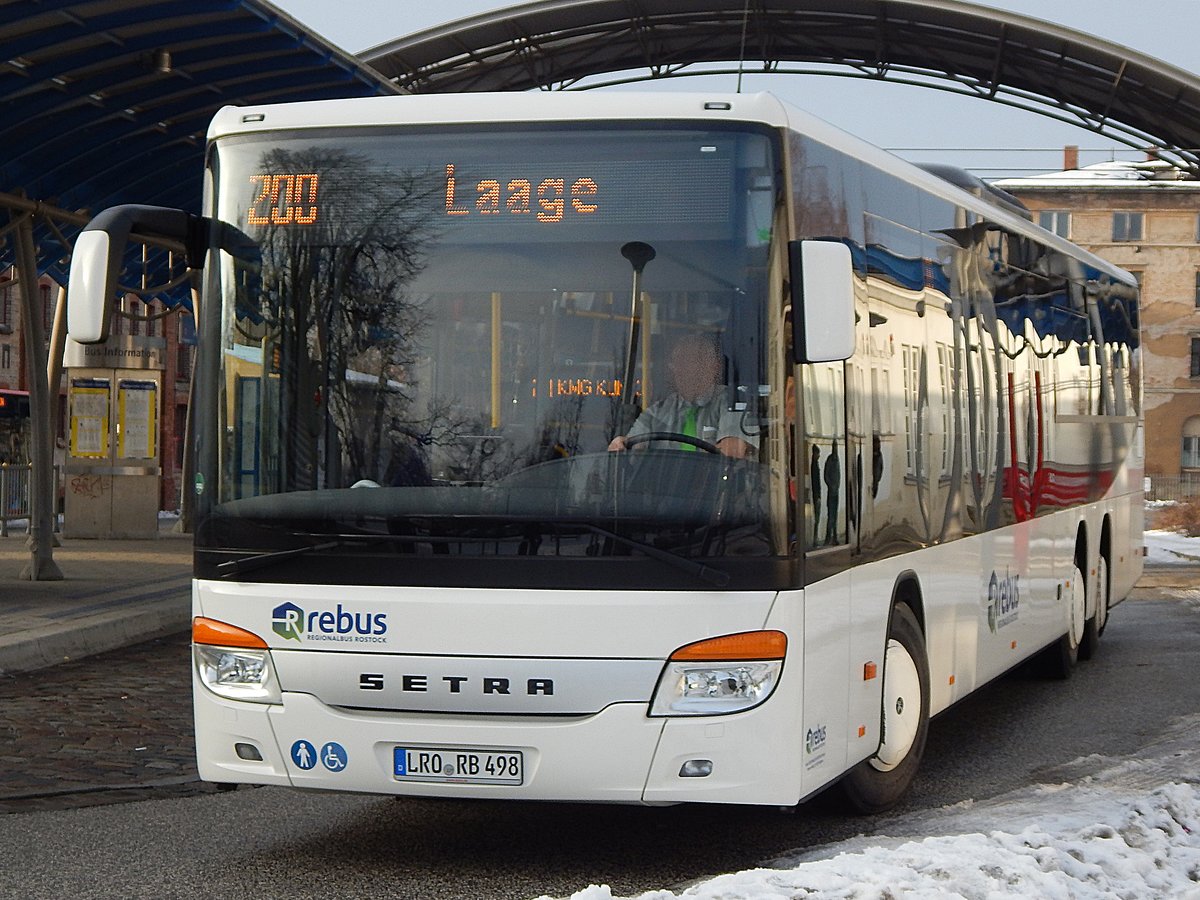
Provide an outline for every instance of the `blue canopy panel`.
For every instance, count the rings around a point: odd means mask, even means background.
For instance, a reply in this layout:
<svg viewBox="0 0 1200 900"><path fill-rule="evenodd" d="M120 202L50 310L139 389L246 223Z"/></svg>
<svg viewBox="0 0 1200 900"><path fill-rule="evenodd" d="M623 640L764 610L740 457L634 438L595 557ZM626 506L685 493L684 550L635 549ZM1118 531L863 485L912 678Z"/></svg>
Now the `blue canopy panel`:
<svg viewBox="0 0 1200 900"><path fill-rule="evenodd" d="M384 77L262 0L44 0L38 3L0 4L0 34L4 35L0 76L0 145L7 149L0 161L0 192L23 195L57 209L93 214L119 203L143 203L200 212L204 141L209 119L222 106L398 93L398 89ZM39 271L65 284L69 267L69 247L81 227L56 220L53 228L40 215L35 221ZM165 253L151 253L143 265L141 246L131 247L124 285L165 284L171 280ZM187 283L171 288L158 298L168 303L190 303ZM14 241L0 245L0 267L14 264Z"/></svg>
<svg viewBox="0 0 1200 900"><path fill-rule="evenodd" d="M1136 349L1141 343L1134 289L1115 281L1108 274L1090 266L1083 266L1083 284L1076 285L1076 297L1072 296L1065 281L1051 293L1012 296L996 303L997 316L1014 335L1025 335L1027 321L1039 339L1055 338L1062 346L1075 345L1082 346L1092 342ZM1089 291L1095 294L1096 323L1092 319L1083 295Z"/></svg>
<svg viewBox="0 0 1200 900"><path fill-rule="evenodd" d="M1084 265L1082 271L1082 282L1076 286L1080 299L1072 299L1065 278L1043 277L1040 287L1052 289L1047 292L1035 294L1023 293L996 297L995 313L1013 335L1026 335L1027 321L1040 339L1054 338L1063 345L1084 345L1093 339L1093 327L1082 298L1083 292L1090 288L1097 292L1096 304L1104 344L1125 345L1132 349L1139 346L1139 328L1136 303L1131 288L1113 281L1110 276L1091 266ZM861 276L872 275L881 277L902 288L915 291L928 287L948 296L951 290L950 280L942 263L929 259L902 257L877 244L862 247L849 240L843 240L851 252L853 268Z"/></svg>
<svg viewBox="0 0 1200 900"><path fill-rule="evenodd" d="M880 244L869 244L863 248L849 239L841 241L850 249L854 270L860 275L878 275L902 288L918 292L927 286L948 295L950 291L950 282L942 263L935 260L900 256Z"/></svg>

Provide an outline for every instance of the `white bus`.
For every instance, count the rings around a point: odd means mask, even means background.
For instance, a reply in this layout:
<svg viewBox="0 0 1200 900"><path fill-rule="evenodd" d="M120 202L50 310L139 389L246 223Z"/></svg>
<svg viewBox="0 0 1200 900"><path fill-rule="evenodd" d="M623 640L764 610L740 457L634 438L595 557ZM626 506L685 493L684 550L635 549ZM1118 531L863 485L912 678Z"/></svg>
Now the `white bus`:
<svg viewBox="0 0 1200 900"><path fill-rule="evenodd" d="M1129 274L1033 225L1018 209L909 165L767 95L523 94L416 96L223 109L210 126L204 215L122 206L99 216L79 238L71 273L70 330L76 341L103 340L128 232L182 240L199 275L195 456L194 702L199 771L204 780L416 796L537 800L794 805L834 784L863 812L893 806L915 777L931 717L1032 656L1061 677L1094 651L1111 606L1129 591L1142 570L1142 446L1137 289ZM688 341L713 350L708 419L699 429L637 422L684 393L673 350Z"/></svg>

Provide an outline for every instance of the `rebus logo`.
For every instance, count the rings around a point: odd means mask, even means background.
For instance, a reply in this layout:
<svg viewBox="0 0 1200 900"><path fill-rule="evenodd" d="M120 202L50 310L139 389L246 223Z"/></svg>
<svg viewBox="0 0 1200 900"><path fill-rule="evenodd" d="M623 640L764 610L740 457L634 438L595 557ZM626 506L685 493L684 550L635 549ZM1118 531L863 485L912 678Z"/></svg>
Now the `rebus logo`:
<svg viewBox="0 0 1200 900"><path fill-rule="evenodd" d="M302 640L304 628L304 611L293 603L289 602L276 607L272 614L272 627L275 632L285 639L298 641Z"/></svg>
<svg viewBox="0 0 1200 900"><path fill-rule="evenodd" d="M386 613L349 612L339 603L335 610L320 610L307 612L290 601L275 608L272 614L272 629L286 640L330 641L384 643L387 630Z"/></svg>
<svg viewBox="0 0 1200 900"><path fill-rule="evenodd" d="M807 752L811 754L820 748L825 744L827 737L827 725L821 725L821 726L807 730L805 747Z"/></svg>
<svg viewBox="0 0 1200 900"><path fill-rule="evenodd" d="M1019 615L1020 593L1019 575L1010 575L1006 569L1006 576L1001 579L996 571L992 572L988 586L987 605L987 617L990 630L994 633L999 629L1017 620Z"/></svg>

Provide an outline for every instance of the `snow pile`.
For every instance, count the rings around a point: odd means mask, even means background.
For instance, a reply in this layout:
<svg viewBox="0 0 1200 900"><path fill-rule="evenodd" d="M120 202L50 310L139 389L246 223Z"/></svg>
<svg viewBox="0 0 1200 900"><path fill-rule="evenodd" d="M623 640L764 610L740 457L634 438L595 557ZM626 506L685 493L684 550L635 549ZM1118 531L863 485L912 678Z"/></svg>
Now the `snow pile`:
<svg viewBox="0 0 1200 900"><path fill-rule="evenodd" d="M1164 565L1200 565L1200 539L1164 530L1150 530L1143 533L1148 555L1145 560L1147 566Z"/></svg>
<svg viewBox="0 0 1200 900"><path fill-rule="evenodd" d="M1112 759L1094 755L1079 759L1058 771L1071 781L1019 789L984 801L968 801L939 809L894 815L877 821L880 834L866 835L767 862L771 867L726 874L676 891L655 889L637 896L636 900L884 900L903 898L990 900L1037 897L1052 900L1200 899L1200 713L1170 722L1162 735L1133 758ZM572 895L571 900L618 900L609 887L593 885Z"/></svg>
<svg viewBox="0 0 1200 900"><path fill-rule="evenodd" d="M1016 830L997 830L903 841L892 838L870 838L872 845L783 869L758 869L720 876L680 892L653 891L642 894L638 900L801 900L880 900L893 897L966 898L1036 897L1069 900L1154 897L1200 898L1200 789L1195 784L1167 783L1123 810L1109 808L1106 822L1068 823L1074 815L1051 814L1048 821ZM592 886L571 896L573 900L615 900L608 886ZM1100 791L1086 805L1104 813L1105 799ZM1035 812L1018 801L1009 812ZM1004 816L1004 811L991 807L985 817Z"/></svg>

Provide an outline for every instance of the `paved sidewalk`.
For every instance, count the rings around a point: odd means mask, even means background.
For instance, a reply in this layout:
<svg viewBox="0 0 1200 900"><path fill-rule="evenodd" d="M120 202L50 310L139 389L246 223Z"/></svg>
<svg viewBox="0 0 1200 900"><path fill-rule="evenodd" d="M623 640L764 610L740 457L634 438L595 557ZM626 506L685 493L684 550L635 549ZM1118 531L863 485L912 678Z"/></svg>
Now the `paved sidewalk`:
<svg viewBox="0 0 1200 900"><path fill-rule="evenodd" d="M191 536L174 532L172 520L163 520L157 540L108 540L62 539L62 545L54 549L54 558L65 578L60 581L29 581L18 578L29 557L24 533L0 538L0 674L29 671L187 630L190 618Z"/></svg>
<svg viewBox="0 0 1200 900"><path fill-rule="evenodd" d="M1156 588L1189 589L1200 589L1200 565L1147 565L1140 580L1135 585L1134 591Z"/></svg>

